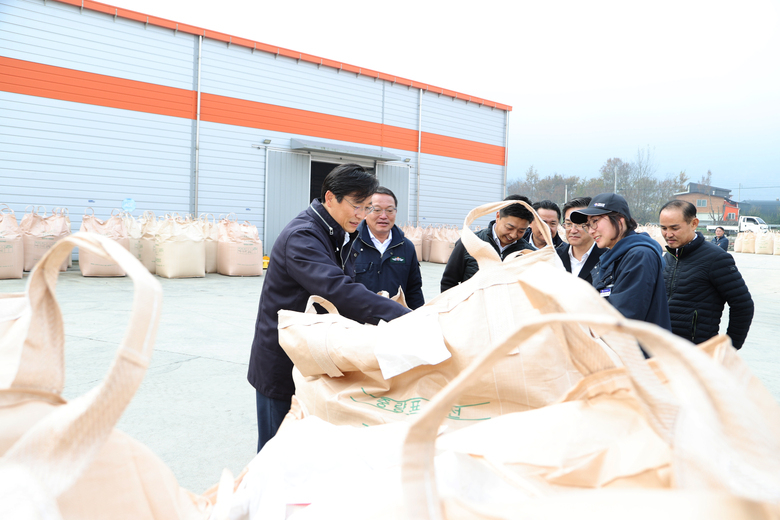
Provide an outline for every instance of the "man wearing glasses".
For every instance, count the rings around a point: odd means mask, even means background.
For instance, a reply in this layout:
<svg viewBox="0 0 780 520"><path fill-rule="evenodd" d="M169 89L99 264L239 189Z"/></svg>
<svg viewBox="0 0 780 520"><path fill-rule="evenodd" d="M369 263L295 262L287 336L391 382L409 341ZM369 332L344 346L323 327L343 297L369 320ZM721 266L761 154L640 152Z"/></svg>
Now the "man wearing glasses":
<svg viewBox="0 0 780 520"><path fill-rule="evenodd" d="M290 407L295 389L292 374L293 364L278 342L278 311L282 309L303 312L311 295L318 295L332 302L342 315L359 322L377 324L380 320L389 321L410 311L405 307L373 292L355 281L354 263L358 253L352 249L356 241L358 224L372 211L371 198L378 185L376 178L357 164L344 164L337 167L326 176L322 186L320 199L316 199L284 228L274 243L261 294L247 378L256 391L258 434L258 451L274 436Z"/></svg>
<svg viewBox="0 0 780 520"><path fill-rule="evenodd" d="M561 244L556 250L567 271L592 284L591 270L597 265L600 256L604 250L598 248L584 225L573 223L570 218L572 212L581 209L587 208L591 201L591 197L581 197L573 199L564 205L563 209L564 217L563 225L568 243Z"/></svg>
<svg viewBox="0 0 780 520"><path fill-rule="evenodd" d="M412 310L424 305L420 267L415 248L411 241L405 238L404 234L395 224L397 213L397 199L392 191L384 187L378 187L371 200L373 210L358 227L358 239L354 247L353 254L357 252L355 263L356 281L364 285L373 292L386 291L392 296L398 292L399 287L403 290L407 304Z"/></svg>

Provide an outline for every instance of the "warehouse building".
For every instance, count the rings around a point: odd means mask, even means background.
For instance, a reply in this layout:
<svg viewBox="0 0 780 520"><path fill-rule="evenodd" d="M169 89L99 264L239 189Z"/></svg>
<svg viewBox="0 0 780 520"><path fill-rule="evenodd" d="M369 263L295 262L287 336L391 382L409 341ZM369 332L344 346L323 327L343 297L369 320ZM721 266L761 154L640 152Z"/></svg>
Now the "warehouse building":
<svg viewBox="0 0 780 520"><path fill-rule="evenodd" d="M374 171L380 182L400 196L398 223L461 225L468 210L479 204L502 199L505 192L509 106L371 70L86 0L0 0L0 203L8 203L20 215L28 205L69 208L75 231L87 206L103 219L127 197L136 201L136 216L140 211L225 214L232 212L258 226L267 252L284 225L318 196L323 177L339 162L357 162Z"/></svg>

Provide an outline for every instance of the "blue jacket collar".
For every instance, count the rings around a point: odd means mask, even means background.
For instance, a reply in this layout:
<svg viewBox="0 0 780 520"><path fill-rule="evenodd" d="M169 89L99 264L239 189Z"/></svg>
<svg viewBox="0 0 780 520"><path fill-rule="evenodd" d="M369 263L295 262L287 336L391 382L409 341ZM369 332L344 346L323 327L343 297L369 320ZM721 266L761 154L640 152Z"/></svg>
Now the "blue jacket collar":
<svg viewBox="0 0 780 520"><path fill-rule="evenodd" d="M681 247L673 249L667 246L666 249L668 252L677 258L681 258L683 256L692 254L696 250L705 242L704 236L699 232L697 231L694 237L690 242L686 244Z"/></svg>
<svg viewBox="0 0 780 520"><path fill-rule="evenodd" d="M321 227L328 234L335 250L341 248L344 243L346 232L335 220L321 203L318 199L314 199L306 210L315 223ZM352 242L357 235L357 232L350 237Z"/></svg>
<svg viewBox="0 0 780 520"><path fill-rule="evenodd" d="M361 241L370 247L375 248L370 236L368 227L364 219L360 224L357 231ZM405 235L397 225L394 225L391 231L392 235L390 244L388 249L393 247L403 242L405 237Z"/></svg>

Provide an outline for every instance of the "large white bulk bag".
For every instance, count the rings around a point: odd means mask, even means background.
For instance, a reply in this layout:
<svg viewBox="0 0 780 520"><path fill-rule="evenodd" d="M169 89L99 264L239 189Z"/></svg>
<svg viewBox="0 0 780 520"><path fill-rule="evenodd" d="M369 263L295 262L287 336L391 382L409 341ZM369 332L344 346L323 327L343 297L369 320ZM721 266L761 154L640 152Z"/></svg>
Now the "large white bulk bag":
<svg viewBox="0 0 780 520"><path fill-rule="evenodd" d="M203 233L199 222L190 220L174 219L163 220L158 229L155 238L156 275L166 278L180 278L205 277L205 245Z"/></svg>
<svg viewBox="0 0 780 520"><path fill-rule="evenodd" d="M741 253L743 247L744 233L738 233L738 234L734 242L734 252Z"/></svg>
<svg viewBox="0 0 780 520"><path fill-rule="evenodd" d="M45 253L60 239L71 234L71 224L66 212L62 210L47 216L45 207L40 214L37 210L43 207L33 208L22 219L20 226L23 233L24 271L30 271ZM65 272L69 263L66 258L61 269Z"/></svg>
<svg viewBox="0 0 780 520"><path fill-rule="evenodd" d="M756 233L752 232L746 232L743 237L742 246L742 253L755 253L755 249Z"/></svg>
<svg viewBox="0 0 780 520"><path fill-rule="evenodd" d="M112 214L110 218L103 221L94 216L94 212L90 214L84 214L80 228L80 232L89 232L98 234L118 243L128 250L130 249L129 238L122 218L117 214ZM83 276L90 277L115 277L125 276L125 272L117 262L96 254L87 249L79 249L79 268ZM93 212L92 207L86 209Z"/></svg>
<svg viewBox="0 0 780 520"><path fill-rule="evenodd" d="M205 243L206 267L206 273L217 273L218 251L219 225L213 215L209 214L203 214L199 220L204 236ZM208 219L210 215L211 220Z"/></svg>
<svg viewBox="0 0 780 520"><path fill-rule="evenodd" d="M772 255L774 252L774 234L770 232L765 232L757 234L755 244L755 254Z"/></svg>
<svg viewBox="0 0 780 520"><path fill-rule="evenodd" d="M230 220L228 216L219 223L218 259L217 263L218 273L230 276L259 276L263 274L263 261L262 244L256 226L252 225L247 221L240 223L235 220Z"/></svg>
<svg viewBox="0 0 780 520"><path fill-rule="evenodd" d="M148 269L150 273L156 273L156 268L155 237L160 224L152 211L146 211L142 216L142 233L139 246L141 263Z"/></svg>
<svg viewBox="0 0 780 520"><path fill-rule="evenodd" d="M23 233L17 221L14 211L6 205L4 210L0 211L0 279L19 279L23 277L23 266L24 262L23 245Z"/></svg>

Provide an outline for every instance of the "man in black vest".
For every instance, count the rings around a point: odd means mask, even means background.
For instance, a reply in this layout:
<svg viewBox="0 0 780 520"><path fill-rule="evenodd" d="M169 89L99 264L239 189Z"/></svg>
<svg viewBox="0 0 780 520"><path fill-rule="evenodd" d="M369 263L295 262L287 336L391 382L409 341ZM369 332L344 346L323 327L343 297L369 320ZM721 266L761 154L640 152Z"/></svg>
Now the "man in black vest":
<svg viewBox="0 0 780 520"><path fill-rule="evenodd" d="M476 236L492 245L502 260L513 252L531 249L529 244L521 237L534 219L533 213L520 204L512 204L496 212L496 219L489 224L487 228L477 232ZM471 278L479 269L477 261L468 252L459 239L455 245L446 266L441 280L440 287L442 292ZM528 198L518 195L510 195L503 200L521 200L528 203Z"/></svg>
<svg viewBox="0 0 780 520"><path fill-rule="evenodd" d="M591 270L597 265L600 256L604 250L597 247L589 233L579 224L573 223L570 218L572 212L580 209L587 208L591 201L591 197L580 197L572 200L565 204L563 209L564 219L563 225L568 243L564 243L557 247L556 251L561 259L567 271L592 284Z"/></svg>
<svg viewBox="0 0 780 520"><path fill-rule="evenodd" d="M673 333L697 344L701 343L718 334L724 303L729 303L729 321L727 333L736 349L741 348L747 336L754 312L754 304L747 287L736 266L732 255L705 239L703 235L696 231L699 221L696 217L696 207L688 201L674 200L665 204L660 211L660 229L668 245L666 249L664 276Z"/></svg>

